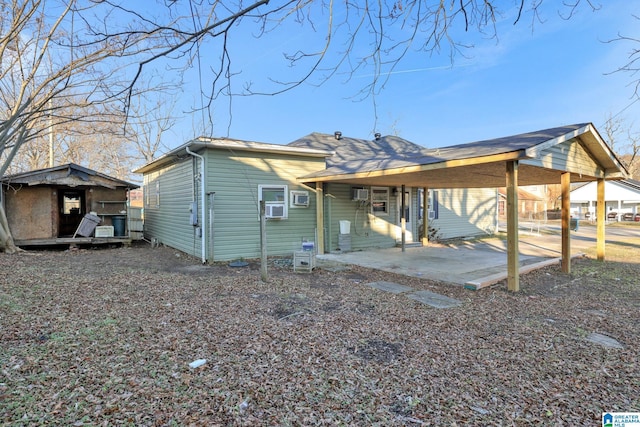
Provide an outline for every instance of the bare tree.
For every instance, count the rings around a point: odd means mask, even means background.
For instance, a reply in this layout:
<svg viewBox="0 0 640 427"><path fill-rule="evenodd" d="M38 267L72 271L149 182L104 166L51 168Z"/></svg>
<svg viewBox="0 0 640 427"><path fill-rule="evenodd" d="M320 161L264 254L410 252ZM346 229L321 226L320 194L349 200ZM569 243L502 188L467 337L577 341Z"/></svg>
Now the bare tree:
<svg viewBox="0 0 640 427"><path fill-rule="evenodd" d="M163 143L163 138L175 125L179 117L174 114L176 102L174 97L155 97L155 99L149 99L147 94L141 94L133 101L129 114L129 125L127 128L127 133L134 151L133 156L136 160L146 163L150 162L156 158L161 151L165 151L168 147Z"/></svg>
<svg viewBox="0 0 640 427"><path fill-rule="evenodd" d="M48 130L50 121L55 120L59 124L84 120L100 122L100 118L90 116L89 106L117 101L117 89L122 86L117 62L108 63L114 59L129 58L140 53L148 36L144 34L132 35L128 38L116 37L90 37L88 32L83 30L89 23L82 17L94 13L108 13L112 8L97 2L31 0L13 0L0 2L0 104L0 178L4 175L22 147L35 141L40 142ZM7 224L3 203L0 203L0 250L11 252L16 249Z"/></svg>
<svg viewBox="0 0 640 427"><path fill-rule="evenodd" d="M437 2L410 0L339 2L320 0L256 0L249 4L224 0L198 1L150 0L130 3L111 0L0 0L0 167L0 177L4 176L21 148L30 143L41 144L51 119L58 125L85 122L96 124L120 120L124 132L135 100L151 67L162 67L179 81L183 73L196 68L201 82L201 102L198 108L207 109L220 96L266 94L273 95L294 89L305 82L320 84L337 75L348 80L364 70L372 76L360 93L363 97L376 95L405 56L413 50L427 54L445 51L452 57L470 46L460 41L460 34L472 31L496 38L498 19L510 19L514 24L526 19L533 25L541 22L542 0L533 1L445 0ZM270 76L271 86L259 87L242 80L232 59L236 50L248 48L232 43L235 36L249 33L258 38L281 29L289 31L293 27L314 37L315 43L306 40L281 56L293 71L288 77ZM14 250L9 229L0 221L0 250ZM589 0L573 0L559 6L569 17L582 2L595 9ZM210 69L202 63L203 53L216 60ZM145 155L155 151L152 144L144 149ZM37 154L42 149L34 145L31 150ZM5 216L0 202L0 220ZM170 122L158 126L164 129Z"/></svg>
<svg viewBox="0 0 640 427"><path fill-rule="evenodd" d="M640 99L640 35L633 36L619 33L617 37L607 42L610 43L621 43L629 45L628 55L624 64L613 72L622 72L630 74L632 77L633 95L636 99ZM633 18L640 21L640 17L633 14ZM638 22L638 23L640 27L640 22Z"/></svg>
<svg viewBox="0 0 640 427"><path fill-rule="evenodd" d="M639 172L640 166L640 132L634 131L634 124L627 124L624 119L610 115L606 122L604 127L605 137L611 149L615 152L631 174L632 178L640 178Z"/></svg>

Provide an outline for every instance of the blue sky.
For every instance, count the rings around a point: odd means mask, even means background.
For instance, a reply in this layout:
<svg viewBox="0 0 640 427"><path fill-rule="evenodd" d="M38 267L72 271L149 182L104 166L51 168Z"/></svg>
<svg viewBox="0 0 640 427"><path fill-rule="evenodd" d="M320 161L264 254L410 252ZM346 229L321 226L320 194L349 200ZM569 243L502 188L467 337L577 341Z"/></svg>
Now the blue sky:
<svg viewBox="0 0 640 427"><path fill-rule="evenodd" d="M624 65L633 46L628 43L603 43L619 34L639 37L640 22L631 15L640 15L640 1L608 0L594 13L584 4L570 20L558 17L556 2L542 11L545 22L530 26L530 20L525 20L514 26L511 18L497 23L499 40L482 38L476 32L460 33L460 39L475 46L451 61L446 51L440 56L414 52L400 63L375 101L377 105L377 121L371 97L360 102L352 98L372 78L366 69L347 80L340 74L318 87L307 83L287 93L275 96L234 97L229 121L229 100L221 99L214 104L213 115L214 125L213 136L285 144L312 132L332 133L337 130L350 137L371 138L375 132L395 134L426 147L437 147L481 140L574 123L591 122L604 134L604 124L609 115L617 115L628 127L640 126L640 102L633 103L632 75L611 72ZM283 66L282 53L299 43L312 45L318 41L294 30L278 32L256 40L248 34L236 42L241 48L234 57L234 69L241 72L234 82L238 91L246 80L253 82L257 88L268 84L267 77L286 77L291 71ZM172 148L201 133L196 125L201 115L185 115L166 143ZM185 109L194 101L197 86L184 85L181 108Z"/></svg>

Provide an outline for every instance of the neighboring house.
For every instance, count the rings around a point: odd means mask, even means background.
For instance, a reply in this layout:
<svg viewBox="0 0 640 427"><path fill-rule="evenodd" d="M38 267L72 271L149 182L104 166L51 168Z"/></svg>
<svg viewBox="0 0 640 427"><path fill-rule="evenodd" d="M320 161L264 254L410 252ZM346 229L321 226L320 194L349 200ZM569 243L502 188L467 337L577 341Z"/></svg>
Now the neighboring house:
<svg viewBox="0 0 640 427"><path fill-rule="evenodd" d="M347 162L369 159L374 156L401 157L423 153L425 148L393 136L366 140L315 133L286 145L279 145L224 139L201 138L184 144L136 171L144 175L144 237L199 257L208 262L260 257L259 200L265 200L267 218L267 246L269 255L290 255L301 246L303 241L318 240L316 190L314 186L305 185L301 177ZM401 239L402 186L393 185L369 186L329 183L322 189L325 196L322 208L325 251L350 250L395 246ZM439 239L493 233L496 229L497 190L491 189L427 189L427 208L430 227ZM405 242L420 241L419 229L423 220L424 188L405 187Z"/></svg>
<svg viewBox="0 0 640 427"><path fill-rule="evenodd" d="M136 184L114 178L75 164L67 164L50 168L9 175L2 178L2 199L12 235L17 246L27 246L43 244L57 244L58 239L73 237L86 214L93 213L100 218L100 226L113 226L115 219L116 231L116 237L127 237L126 225L122 225L126 221L129 190L137 188Z"/></svg>
<svg viewBox="0 0 640 427"><path fill-rule="evenodd" d="M609 220L632 220L636 218L636 214L640 214L640 181L629 179L617 181L605 181L605 212ZM591 219L595 218L597 202L597 186L595 182L590 182L574 187L571 191L570 195L572 215L583 219Z"/></svg>
<svg viewBox="0 0 640 427"><path fill-rule="evenodd" d="M545 198L542 194L544 193L544 186L531 186L518 189L518 215L520 219L532 220L545 219L546 209L546 205ZM501 219L506 218L506 188L499 188L499 197L498 214Z"/></svg>

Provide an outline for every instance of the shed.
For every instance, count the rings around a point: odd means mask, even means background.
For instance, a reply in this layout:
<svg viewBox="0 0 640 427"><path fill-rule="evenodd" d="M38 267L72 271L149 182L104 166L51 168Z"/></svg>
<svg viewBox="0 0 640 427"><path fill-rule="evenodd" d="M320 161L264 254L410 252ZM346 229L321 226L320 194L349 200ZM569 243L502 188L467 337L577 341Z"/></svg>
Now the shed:
<svg viewBox="0 0 640 427"><path fill-rule="evenodd" d="M127 240L129 235L126 229L126 219L128 212L128 191L139 187L138 185L105 175L94 170L71 163L63 165L6 176L2 178L2 199L12 235L17 246L28 246L66 244L71 242L90 243L92 239L73 239L83 220L89 213L97 216L100 226L114 227L114 233L105 233L113 241Z"/></svg>

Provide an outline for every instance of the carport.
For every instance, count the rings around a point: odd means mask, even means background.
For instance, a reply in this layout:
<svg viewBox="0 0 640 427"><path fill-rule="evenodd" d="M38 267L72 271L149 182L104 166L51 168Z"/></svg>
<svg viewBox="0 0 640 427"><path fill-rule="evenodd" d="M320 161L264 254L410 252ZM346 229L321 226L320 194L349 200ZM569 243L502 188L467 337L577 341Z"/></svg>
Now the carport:
<svg viewBox="0 0 640 427"><path fill-rule="evenodd" d="M584 182L597 181L597 258L604 261L605 253L605 180L618 180L627 178L627 172L625 168L591 123L583 123L477 142L432 149L391 158L387 157L373 158L362 161L347 161L336 164L322 171L300 178L303 183L315 183L317 202L317 226L321 231L324 227L323 197L323 184L329 182L373 186L397 186L402 188L406 186L438 189L459 188L489 188L506 187L507 199L507 272L508 290L519 291L519 245L517 208L518 204L518 187L528 185L561 184L562 194L561 221L562 261L562 271L570 274L570 186L572 182ZM317 249L319 253L324 253L324 242L323 233L318 233ZM426 223L422 240L426 243Z"/></svg>

